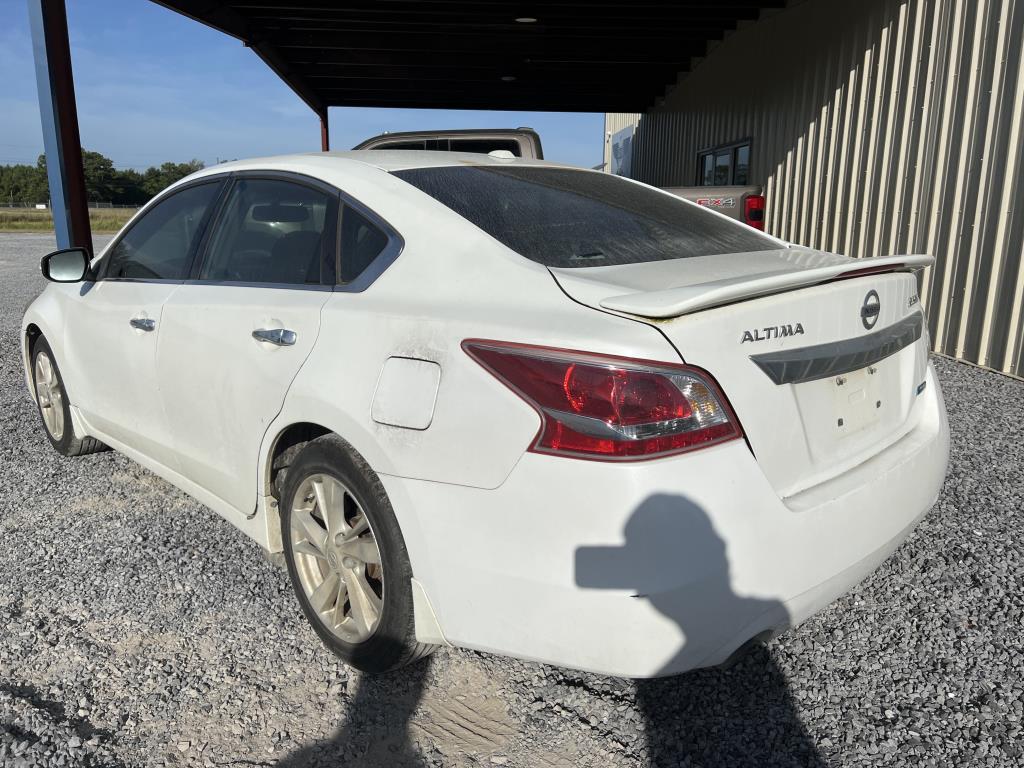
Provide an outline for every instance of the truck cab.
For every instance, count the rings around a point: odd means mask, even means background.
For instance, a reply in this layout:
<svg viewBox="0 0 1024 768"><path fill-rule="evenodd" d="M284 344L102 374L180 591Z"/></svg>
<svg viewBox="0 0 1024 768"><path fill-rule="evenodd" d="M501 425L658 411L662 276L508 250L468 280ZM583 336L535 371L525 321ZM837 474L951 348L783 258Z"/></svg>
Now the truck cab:
<svg viewBox="0 0 1024 768"><path fill-rule="evenodd" d="M352 149L359 150L422 150L464 152L487 154L494 151L506 151L515 157L529 159L543 159L541 140L537 132L527 127L505 129L471 129L385 133L366 140Z"/></svg>

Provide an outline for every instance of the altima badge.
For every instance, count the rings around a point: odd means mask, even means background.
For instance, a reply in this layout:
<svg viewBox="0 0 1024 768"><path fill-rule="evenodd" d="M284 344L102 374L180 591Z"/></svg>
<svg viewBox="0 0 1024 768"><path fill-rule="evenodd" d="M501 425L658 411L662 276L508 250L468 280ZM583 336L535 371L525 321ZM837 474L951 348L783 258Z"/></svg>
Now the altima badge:
<svg viewBox="0 0 1024 768"><path fill-rule="evenodd" d="M750 342L762 341L775 338L780 338L804 334L804 328L800 322L793 324L788 324L744 331L741 343Z"/></svg>

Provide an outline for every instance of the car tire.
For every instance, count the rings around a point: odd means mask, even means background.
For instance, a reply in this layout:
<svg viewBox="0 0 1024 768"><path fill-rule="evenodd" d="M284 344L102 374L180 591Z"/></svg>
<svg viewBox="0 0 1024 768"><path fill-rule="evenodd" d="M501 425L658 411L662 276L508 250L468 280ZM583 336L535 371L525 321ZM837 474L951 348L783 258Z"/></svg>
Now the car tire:
<svg viewBox="0 0 1024 768"><path fill-rule="evenodd" d="M45 338L40 336L33 346L31 352L33 392L45 433L54 449L63 456L74 457L110 450L105 444L89 436L80 437L75 434L65 386L53 353Z"/></svg>
<svg viewBox="0 0 1024 768"><path fill-rule="evenodd" d="M389 499L376 473L345 441L333 434L314 439L303 447L288 468L280 503L281 532L287 569L303 613L325 645L348 664L366 673L381 673L407 665L429 654L435 646L416 642L411 581L412 572L405 544Z"/></svg>

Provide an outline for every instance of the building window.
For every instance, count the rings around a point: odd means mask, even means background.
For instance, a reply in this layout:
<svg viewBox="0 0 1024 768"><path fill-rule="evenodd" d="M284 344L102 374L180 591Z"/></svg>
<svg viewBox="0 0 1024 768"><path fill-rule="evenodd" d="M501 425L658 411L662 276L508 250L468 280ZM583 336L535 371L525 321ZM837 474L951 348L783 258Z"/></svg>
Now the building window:
<svg viewBox="0 0 1024 768"><path fill-rule="evenodd" d="M749 185L749 171L751 151L751 141L747 141L725 145L698 153L697 162L697 185L707 186Z"/></svg>

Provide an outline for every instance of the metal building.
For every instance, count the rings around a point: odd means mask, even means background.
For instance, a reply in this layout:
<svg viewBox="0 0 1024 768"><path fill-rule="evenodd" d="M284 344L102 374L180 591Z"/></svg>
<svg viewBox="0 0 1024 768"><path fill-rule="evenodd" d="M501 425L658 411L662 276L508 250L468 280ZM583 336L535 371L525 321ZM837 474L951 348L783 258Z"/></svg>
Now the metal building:
<svg viewBox="0 0 1024 768"><path fill-rule="evenodd" d="M713 45L644 113L606 115L606 137L632 131L631 177L662 186L694 185L703 180L706 168L727 176L734 147L749 147L749 181L765 187L768 231L790 241L859 257L899 253L931 253L938 264L923 276L922 294L936 351L1019 376L1024 375L1024 207L1015 194L1024 187L1024 0L791 0L784 9L762 11L758 20L744 23ZM611 140L607 141L605 162L611 165Z"/></svg>

